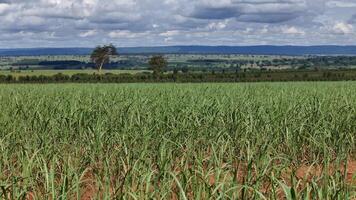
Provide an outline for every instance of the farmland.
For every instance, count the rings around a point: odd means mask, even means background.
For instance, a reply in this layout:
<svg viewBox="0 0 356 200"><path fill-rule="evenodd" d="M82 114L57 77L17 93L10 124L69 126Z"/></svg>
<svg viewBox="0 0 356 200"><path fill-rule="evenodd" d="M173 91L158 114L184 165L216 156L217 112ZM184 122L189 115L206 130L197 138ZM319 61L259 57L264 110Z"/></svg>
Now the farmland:
<svg viewBox="0 0 356 200"><path fill-rule="evenodd" d="M349 69L356 68L356 56L288 56L266 55L249 55L227 54L165 54L168 64L167 71L187 69L190 71L221 71L252 70L281 70L292 69L296 70L301 69ZM61 70L78 71L84 71L91 70L95 68L94 64L90 60L90 56L86 55L59 55L57 56L0 56L0 73L35 71L39 74L43 71L54 70L52 71ZM110 70L147 70L148 66L148 60L154 55L150 54L128 54L114 57L104 68Z"/></svg>
<svg viewBox="0 0 356 200"><path fill-rule="evenodd" d="M269 81L273 82L278 81L343 81L356 80L356 56L299 56L255 55L221 54L167 54L163 56L167 63L159 77L153 76L152 69L147 62L155 55L147 54L123 54L125 55L112 56L110 62L104 65L104 70L99 73L88 55L75 55L29 56L4 56L0 57L0 83L95 83L99 82L106 83L173 82L254 82Z"/></svg>
<svg viewBox="0 0 356 200"><path fill-rule="evenodd" d="M164 56L168 59L170 69L177 68L187 67L193 70L202 70L202 68L209 69L218 69L242 67L247 68L257 68L260 61L261 62L270 62L274 59L296 59L301 60L305 57L279 56L269 56L247 55L223 55L217 54L211 55L189 54L168 54ZM63 56L57 55L59 56L20 56L0 57L0 69L5 70L41 70L45 69L47 70L51 69L58 70L58 69L65 70L73 70L90 69L94 67L90 60L90 56L68 55ZM112 59L111 63L106 66L107 69L135 70L140 69L147 69L147 63L152 54L130 54L128 55L121 55ZM276 69L281 68L292 68L285 65L283 66L275 67Z"/></svg>
<svg viewBox="0 0 356 200"><path fill-rule="evenodd" d="M94 84L0 85L0 198L5 199L185 199L279 199L283 197L290 199L351 199L356 197L356 140L356 82L326 82L311 83L294 83L194 84Z"/></svg>

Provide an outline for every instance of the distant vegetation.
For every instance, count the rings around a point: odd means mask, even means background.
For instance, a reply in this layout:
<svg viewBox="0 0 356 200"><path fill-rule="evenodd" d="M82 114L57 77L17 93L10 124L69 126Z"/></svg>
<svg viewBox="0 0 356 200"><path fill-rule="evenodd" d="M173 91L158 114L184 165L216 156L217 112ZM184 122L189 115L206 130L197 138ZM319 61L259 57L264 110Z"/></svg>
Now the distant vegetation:
<svg viewBox="0 0 356 200"><path fill-rule="evenodd" d="M295 69L326 69L349 68L356 68L356 56L312 56L300 57L278 56L263 56L241 55L206 55L190 54L186 55L180 54L169 54L164 56L167 61L167 66L166 71L172 71L187 68L191 71L222 71L251 70L272 70ZM51 69L55 70L91 69L97 69L97 66L89 56L40 56L36 57L0 57L0 70L47 70ZM149 61L153 55L122 55L119 57L113 57L110 62L104 62L103 68L107 69L136 70L149 69Z"/></svg>
<svg viewBox="0 0 356 200"><path fill-rule="evenodd" d="M242 72L244 71L226 72L222 71L216 72L215 71L209 72L190 72L183 69L181 70L177 70L172 73L162 73L159 71L152 73L147 71L132 73L120 73L90 74L86 73L68 74L59 73L54 75L28 75L22 76L0 75L0 83L100 83L120 83L143 82L222 82L256 82L267 81L271 82L278 81L337 81L356 80L356 70L349 69L339 70L294 70L272 71L252 71Z"/></svg>

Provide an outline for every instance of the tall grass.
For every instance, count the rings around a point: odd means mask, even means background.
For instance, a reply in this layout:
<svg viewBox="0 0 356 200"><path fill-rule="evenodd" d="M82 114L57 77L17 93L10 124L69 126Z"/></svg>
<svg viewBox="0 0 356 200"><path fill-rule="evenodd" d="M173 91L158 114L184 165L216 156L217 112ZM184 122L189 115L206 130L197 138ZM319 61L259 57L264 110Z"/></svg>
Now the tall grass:
<svg viewBox="0 0 356 200"><path fill-rule="evenodd" d="M203 84L141 84L107 85L76 84L60 85L0 85L0 199L191 199L354 199L356 189L351 170L345 170L355 161L356 107L356 82L340 82L336 83Z"/></svg>

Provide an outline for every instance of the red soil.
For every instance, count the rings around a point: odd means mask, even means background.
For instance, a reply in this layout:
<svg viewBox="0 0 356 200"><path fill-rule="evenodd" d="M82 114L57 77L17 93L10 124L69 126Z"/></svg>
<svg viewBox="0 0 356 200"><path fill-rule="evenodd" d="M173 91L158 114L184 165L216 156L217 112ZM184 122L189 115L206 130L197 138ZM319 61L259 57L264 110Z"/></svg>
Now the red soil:
<svg viewBox="0 0 356 200"><path fill-rule="evenodd" d="M95 182L95 178L91 170L90 170L85 173L85 174L82 181L84 183L81 196L81 200L90 200L94 199L97 195L98 190L96 185Z"/></svg>
<svg viewBox="0 0 356 200"><path fill-rule="evenodd" d="M322 176L323 172L324 171L322 167L317 165L311 166L304 165L300 167L296 170L296 175L298 179L310 180L314 177L318 177ZM347 162L346 177L346 182L349 184L356 184L356 160L351 160ZM328 170L328 174L331 175L335 174L337 171L334 166L330 166ZM338 169L340 173L345 173L344 169L343 168L339 169Z"/></svg>
<svg viewBox="0 0 356 200"><path fill-rule="evenodd" d="M81 200L91 200L96 198L100 192L95 181L94 174L89 169L85 174L82 181L83 182L82 189ZM298 179L308 182L313 178L321 177L325 171L320 165L315 165L311 166L303 165L295 170L297 180ZM356 185L356 160L351 160L347 162L346 177L346 182L351 185ZM238 182L243 182L244 177L246 174L246 165L240 165L236 175ZM179 190L173 186L171 199L178 199L178 196ZM216 182L214 174L209 176L208 184L212 187ZM290 176L291 170L288 170L283 176L286 182L290 182ZM29 192L26 197L26 200L35 200L35 195L33 192ZM335 174L338 171L331 165L328 170L328 174L331 175ZM267 183L262 192L268 192L269 187ZM344 169L342 168L337 170L341 173L345 173ZM194 196L192 193L188 196Z"/></svg>

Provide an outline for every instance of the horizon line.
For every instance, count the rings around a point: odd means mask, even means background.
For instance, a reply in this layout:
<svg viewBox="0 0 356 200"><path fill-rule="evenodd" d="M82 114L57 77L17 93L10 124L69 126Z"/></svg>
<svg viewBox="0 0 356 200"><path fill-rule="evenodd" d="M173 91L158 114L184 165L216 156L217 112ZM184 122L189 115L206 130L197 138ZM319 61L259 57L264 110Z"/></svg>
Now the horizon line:
<svg viewBox="0 0 356 200"><path fill-rule="evenodd" d="M332 44L312 45L276 45L266 44L263 44L259 45L167 45L147 46L115 46L118 48L155 48L176 47L269 47L267 46L276 47L356 47L356 44L350 45L342 45ZM16 47L6 48L0 47L0 50L22 49L57 49L74 48L78 49L85 48L94 48L100 45L95 45L97 46L89 46L77 47L71 46L65 47L49 47L51 46L45 47Z"/></svg>

